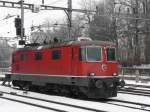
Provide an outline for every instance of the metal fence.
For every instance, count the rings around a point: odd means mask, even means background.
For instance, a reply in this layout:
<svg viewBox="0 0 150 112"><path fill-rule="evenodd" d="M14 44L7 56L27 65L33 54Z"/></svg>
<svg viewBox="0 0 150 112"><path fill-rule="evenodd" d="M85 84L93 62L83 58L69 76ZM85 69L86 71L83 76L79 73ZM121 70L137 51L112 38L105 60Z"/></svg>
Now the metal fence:
<svg viewBox="0 0 150 112"><path fill-rule="evenodd" d="M0 76L4 75L11 72L11 68L0 68Z"/></svg>
<svg viewBox="0 0 150 112"><path fill-rule="evenodd" d="M120 69L120 73L119 71L121 77L124 79L132 80L136 80L137 82L141 80L142 81L150 81L150 68L135 67L121 67Z"/></svg>

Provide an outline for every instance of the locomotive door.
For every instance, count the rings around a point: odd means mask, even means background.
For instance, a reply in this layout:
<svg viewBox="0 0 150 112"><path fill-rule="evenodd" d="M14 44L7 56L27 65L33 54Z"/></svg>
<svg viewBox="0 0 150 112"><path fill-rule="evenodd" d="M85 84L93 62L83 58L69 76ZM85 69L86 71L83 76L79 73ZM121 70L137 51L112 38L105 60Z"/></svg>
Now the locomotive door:
<svg viewBox="0 0 150 112"><path fill-rule="evenodd" d="M71 74L74 75L78 75L78 71L79 61L79 49L76 47L72 47L72 55L71 68Z"/></svg>

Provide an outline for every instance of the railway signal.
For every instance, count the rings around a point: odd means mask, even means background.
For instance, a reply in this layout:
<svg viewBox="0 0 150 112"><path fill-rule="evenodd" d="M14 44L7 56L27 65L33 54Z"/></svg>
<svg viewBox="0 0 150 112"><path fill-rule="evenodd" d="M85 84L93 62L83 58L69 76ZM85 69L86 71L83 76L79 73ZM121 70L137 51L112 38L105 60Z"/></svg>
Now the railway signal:
<svg viewBox="0 0 150 112"><path fill-rule="evenodd" d="M15 17L15 21L16 33L17 36L21 36L21 18L17 17L16 19Z"/></svg>
<svg viewBox="0 0 150 112"><path fill-rule="evenodd" d="M72 22L71 18L72 20L72 11L77 12L84 13L91 12L89 13L94 13L97 11L88 10L76 9L72 9L72 0L68 0L68 8L63 7L59 7L55 6L44 5L44 0L42 0L42 5L38 6L40 7L40 10L63 10L66 14L68 18L68 31L69 29L68 38L72 37L70 36L71 32L71 23L72 25L71 20ZM22 25L21 32L22 32L23 32L24 26L24 9L28 9L33 11L35 7L35 5L33 4L24 3L24 1L22 0L19 2L13 2L0 0L0 7L14 8L18 8L20 9L21 7L21 13L22 23L21 21ZM21 40L23 40L23 35L21 35ZM22 34L24 33L22 33L20 33Z"/></svg>
<svg viewBox="0 0 150 112"><path fill-rule="evenodd" d="M15 25L16 31L16 35L22 37L23 36L24 38L24 31L25 31L23 27L23 35L21 32L21 27L22 29L21 24L22 24L21 21L22 21L20 17L19 19L19 15L16 19L15 17ZM25 44L25 40L24 42L22 38L19 42L19 45L24 45Z"/></svg>

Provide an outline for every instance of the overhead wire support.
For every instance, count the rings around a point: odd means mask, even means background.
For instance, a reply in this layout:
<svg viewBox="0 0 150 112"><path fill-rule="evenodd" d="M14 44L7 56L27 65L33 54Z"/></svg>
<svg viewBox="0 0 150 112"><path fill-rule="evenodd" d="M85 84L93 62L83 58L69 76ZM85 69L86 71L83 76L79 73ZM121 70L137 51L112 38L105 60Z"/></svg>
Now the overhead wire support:
<svg viewBox="0 0 150 112"><path fill-rule="evenodd" d="M96 16L103 17L109 17L107 16L114 17L120 19L128 19L137 20L150 21L150 18L145 18L137 17L133 17L133 15L130 16L125 14L119 14L119 16L116 12L115 14L111 15L113 14L109 15L111 14L100 14Z"/></svg>
<svg viewBox="0 0 150 112"><path fill-rule="evenodd" d="M40 10L62 10L67 14L68 20L68 28L69 32L68 35L68 39L72 38L71 37L71 33L72 21L72 14L73 10L74 12L87 13L87 12L89 13L93 13L97 12L93 10L88 10L76 9L72 9L72 0L68 0L68 8L62 7L58 7L54 6L44 5L44 0L42 0L42 5L40 5ZM24 9L28 9L33 11L34 9L34 4L23 3L25 2L22 0L20 2L16 2L4 1L0 0L0 7L14 8L18 8L20 9L21 7L21 40L23 40L24 34Z"/></svg>
<svg viewBox="0 0 150 112"><path fill-rule="evenodd" d="M21 7L19 2L13 2L0 0L0 7L16 8L19 8L20 10ZM45 5L40 5L41 9L39 10L64 10L65 12L68 11L68 8L62 7L53 6ZM124 14L119 15L121 16L116 16L118 15L116 12L113 16L116 17L117 18L132 19L137 19L141 20L150 21L150 19L146 18L136 18L132 16L134 15L128 16ZM97 13L96 12L96 10L90 10L76 9L72 9L73 12L88 13L86 12L93 14ZM26 9L33 10L34 8L34 4L24 3L24 9ZM112 16L113 15L99 15L100 16Z"/></svg>
<svg viewBox="0 0 150 112"><path fill-rule="evenodd" d="M66 13L68 17L68 32L69 30L68 35L68 39L72 38L71 37L72 25L72 0L68 0L68 11Z"/></svg>
<svg viewBox="0 0 150 112"><path fill-rule="evenodd" d="M16 8L21 8L20 3L18 2L13 2L0 0L0 7ZM68 8L62 7L61 7L46 5L40 5L42 11L43 10L66 10L67 12ZM89 12L94 13L97 11L92 10L88 10L76 9L72 9L73 10L71 11L84 13ZM33 10L34 8L34 4L24 3L24 9L26 9Z"/></svg>
<svg viewBox="0 0 150 112"><path fill-rule="evenodd" d="M23 0L19 1L21 2L21 40L23 40L24 34L24 1Z"/></svg>

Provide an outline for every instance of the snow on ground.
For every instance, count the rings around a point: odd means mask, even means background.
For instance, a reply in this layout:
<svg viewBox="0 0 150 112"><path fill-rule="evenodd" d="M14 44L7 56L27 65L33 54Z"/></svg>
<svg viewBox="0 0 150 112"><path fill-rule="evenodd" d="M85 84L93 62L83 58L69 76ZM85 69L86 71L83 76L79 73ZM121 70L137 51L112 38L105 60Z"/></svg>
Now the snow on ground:
<svg viewBox="0 0 150 112"><path fill-rule="evenodd" d="M0 112L55 112L53 111L48 110L44 109L43 109L36 107L23 104L14 102L12 101L5 100L0 98Z"/></svg>
<svg viewBox="0 0 150 112"><path fill-rule="evenodd" d="M133 95L127 94L118 93L118 94L117 98L111 98L114 99L118 99L124 101L128 101L138 103L146 104L150 104L150 97L144 96Z"/></svg>
<svg viewBox="0 0 150 112"><path fill-rule="evenodd" d="M112 112L145 112L141 110L140 110L123 107L109 104L106 103L101 101L89 101L77 99L74 99L60 96L50 95L41 94L39 93L30 92L26 95L28 96L40 98L54 101L63 103L75 105L95 109ZM0 99L0 112L21 112L50 112L49 110L37 108L35 107L22 104L9 101ZM63 105L59 105L51 103L42 102L30 99L31 100L17 97L20 100L22 100L30 102L43 105L48 106L59 109L62 109L71 112L85 112L85 110L75 108L71 107L68 107ZM148 97L142 97L134 95L120 94L117 95L119 96L113 99L115 99L138 102L146 104L150 104L150 98ZM23 95L23 91L14 89L8 87L0 86L0 91L13 92L17 92L17 94L19 94ZM5 94L3 95L11 98L15 98L15 96L12 96L6 95ZM87 109L86 111L88 111Z"/></svg>
<svg viewBox="0 0 150 112"><path fill-rule="evenodd" d="M118 93L117 99L119 99L127 101L133 101L139 103L137 102L141 103L150 104L150 97L145 96L131 95ZM150 82L145 83L141 82L142 81L137 82L134 80L125 80L125 83L128 84L138 85L149 86L150 87ZM146 90L150 90L150 88L134 87L132 88L134 88Z"/></svg>
<svg viewBox="0 0 150 112"><path fill-rule="evenodd" d="M56 109L61 109L65 111L74 112L92 112L87 110L81 109L79 109L72 107L62 105L53 103L45 102L37 100L24 98L22 97L15 96L4 94L4 96L8 98L15 99L27 102L35 104L44 106Z"/></svg>
<svg viewBox="0 0 150 112"><path fill-rule="evenodd" d="M127 84L131 84L136 85L138 86L133 86L135 87L131 86L133 87L127 85L124 87L127 88L139 89L144 90L150 90L150 88L147 88L139 87L138 85L144 86L149 86L150 87L150 82L144 82L140 81L138 82L131 80L125 80L125 83Z"/></svg>
<svg viewBox="0 0 150 112"><path fill-rule="evenodd" d="M141 85L150 86L150 82L146 81L148 82L139 81L137 82L134 80L125 80L125 83L128 84Z"/></svg>

